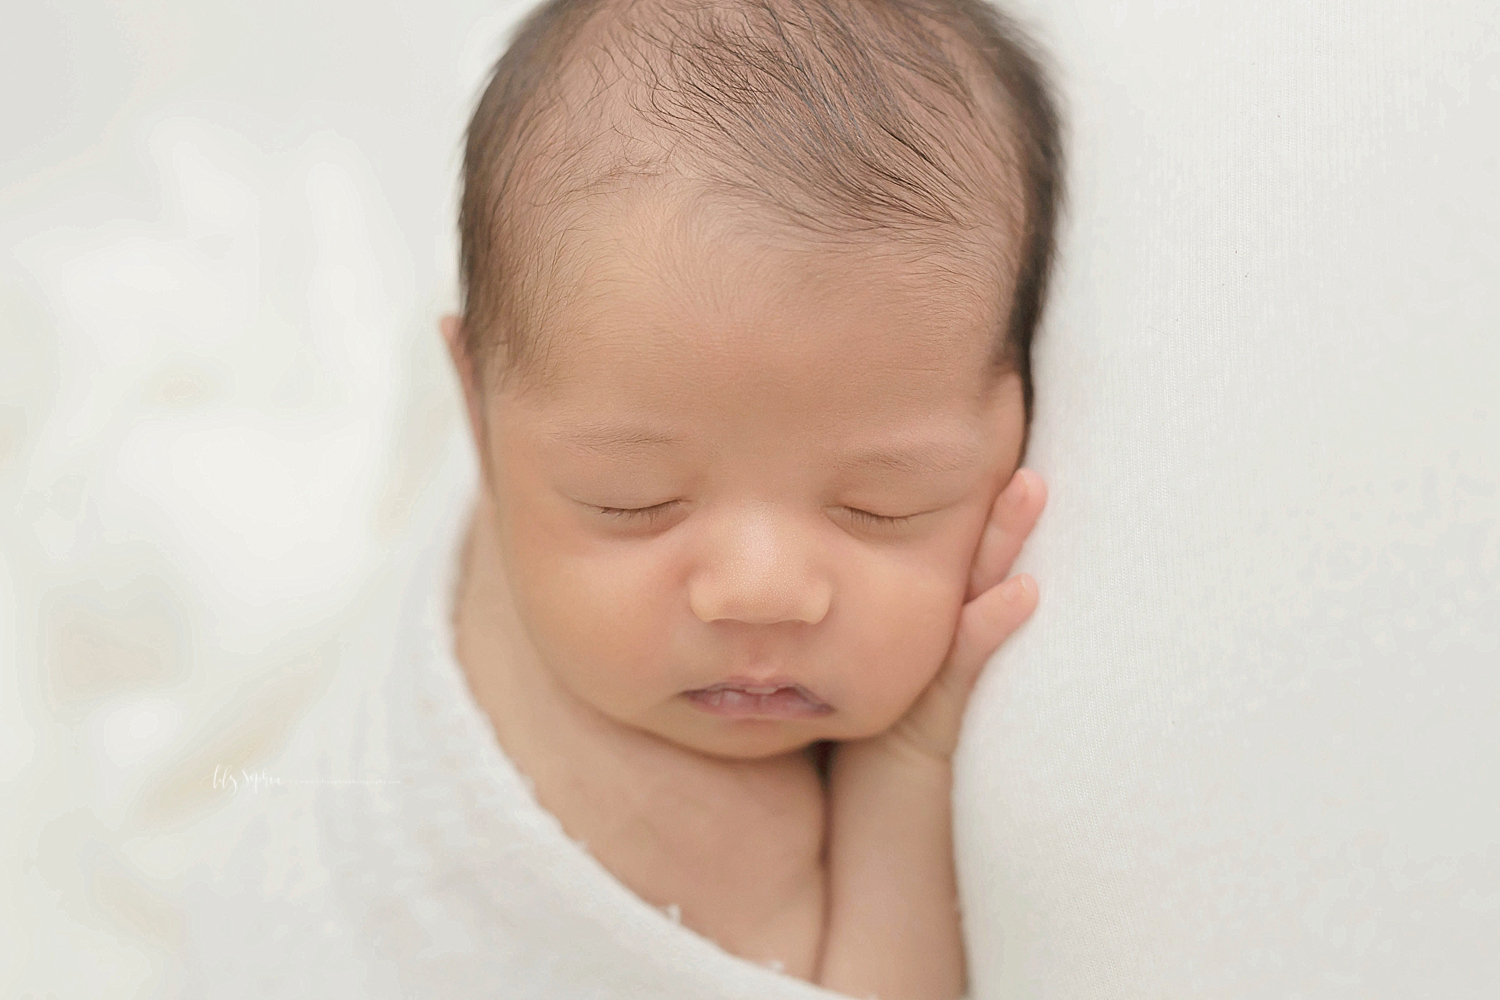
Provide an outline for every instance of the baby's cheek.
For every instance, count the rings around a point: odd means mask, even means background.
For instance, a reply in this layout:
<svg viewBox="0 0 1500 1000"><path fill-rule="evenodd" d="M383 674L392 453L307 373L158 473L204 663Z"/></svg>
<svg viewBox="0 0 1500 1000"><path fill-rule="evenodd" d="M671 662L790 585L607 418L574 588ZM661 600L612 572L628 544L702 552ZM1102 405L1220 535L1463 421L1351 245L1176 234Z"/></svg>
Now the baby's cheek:
<svg viewBox="0 0 1500 1000"><path fill-rule="evenodd" d="M631 703L652 696L651 678L641 674L663 660L654 638L660 634L653 626L660 595L652 591L629 566L594 554L577 554L562 548L534 547L517 550L517 567L524 582L516 588L518 611L545 667L577 695L612 715L631 710Z"/></svg>
<svg viewBox="0 0 1500 1000"><path fill-rule="evenodd" d="M874 589L868 594L850 640L850 655L841 658L843 670L839 685L846 690L850 721L864 730L849 739L886 730L901 717L935 676L950 649L962 599L962 584L956 584L941 573L915 573L908 570L904 579Z"/></svg>

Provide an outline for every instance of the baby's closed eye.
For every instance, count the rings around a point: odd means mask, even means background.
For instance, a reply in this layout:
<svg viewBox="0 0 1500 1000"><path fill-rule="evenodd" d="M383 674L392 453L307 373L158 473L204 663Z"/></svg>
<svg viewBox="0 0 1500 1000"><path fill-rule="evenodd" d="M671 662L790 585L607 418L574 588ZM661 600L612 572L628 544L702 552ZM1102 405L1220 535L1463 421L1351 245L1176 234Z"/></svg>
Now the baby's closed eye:
<svg viewBox="0 0 1500 1000"><path fill-rule="evenodd" d="M643 520L649 522L656 520L679 501L669 501L663 503L641 508L627 508L592 505L595 509L608 516L627 520ZM925 512L897 516L893 515L882 515L851 507L844 507L857 520L865 523L883 526L899 526L910 522Z"/></svg>
<svg viewBox="0 0 1500 1000"><path fill-rule="evenodd" d="M846 508L858 519L877 524L893 526L904 524L921 515L915 514L900 516L885 516L875 514L854 508Z"/></svg>
<svg viewBox="0 0 1500 1000"><path fill-rule="evenodd" d="M641 508L626 508L606 507L594 505L595 509L607 515L621 519L654 521L667 511L677 501L670 501L663 503Z"/></svg>

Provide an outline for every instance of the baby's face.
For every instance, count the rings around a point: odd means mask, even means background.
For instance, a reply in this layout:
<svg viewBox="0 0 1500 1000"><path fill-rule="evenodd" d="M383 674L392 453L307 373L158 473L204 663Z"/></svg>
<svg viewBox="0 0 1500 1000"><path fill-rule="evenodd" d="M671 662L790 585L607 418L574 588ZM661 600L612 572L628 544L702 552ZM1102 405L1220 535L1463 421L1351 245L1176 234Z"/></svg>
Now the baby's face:
<svg viewBox="0 0 1500 1000"><path fill-rule="evenodd" d="M495 509L515 609L544 668L572 695L614 720L709 754L745 758L784 753L818 740L869 737L893 725L933 677L951 644L972 561L994 499L1016 468L1024 430L1019 378L987 376L985 358L996 320L991 288L940 269L862 255L838 258L708 225L705 215L642 196L613 206L577 245L575 289L547 324L556 382L546 395L497 394L486 405ZM769 698L689 694L734 680L801 685L819 703L811 708L788 690ZM909 518L881 524L866 515Z"/></svg>

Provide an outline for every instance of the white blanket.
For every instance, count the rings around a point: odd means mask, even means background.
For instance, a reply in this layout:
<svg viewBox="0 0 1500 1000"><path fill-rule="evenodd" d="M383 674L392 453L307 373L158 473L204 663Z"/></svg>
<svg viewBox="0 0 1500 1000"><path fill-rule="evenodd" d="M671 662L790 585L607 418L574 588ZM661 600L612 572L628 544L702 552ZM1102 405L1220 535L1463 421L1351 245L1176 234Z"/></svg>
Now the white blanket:
<svg viewBox="0 0 1500 1000"><path fill-rule="evenodd" d="M452 488L425 550L398 562L412 573L387 623L372 619L347 647L337 677L272 767L216 777L236 799L218 818L224 861L197 868L187 902L191 997L352 997L403 1000L490 997L823 1000L840 996L731 955L642 900L611 875L542 808L499 746L452 653L451 596L457 552L473 497L472 481Z"/></svg>

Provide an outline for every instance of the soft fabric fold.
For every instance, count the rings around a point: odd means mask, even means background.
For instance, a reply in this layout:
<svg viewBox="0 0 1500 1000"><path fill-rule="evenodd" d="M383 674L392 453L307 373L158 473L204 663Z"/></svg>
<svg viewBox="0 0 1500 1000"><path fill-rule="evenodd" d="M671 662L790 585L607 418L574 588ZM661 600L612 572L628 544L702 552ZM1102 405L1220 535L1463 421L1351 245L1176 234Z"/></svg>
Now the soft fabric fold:
<svg viewBox="0 0 1500 1000"><path fill-rule="evenodd" d="M411 581L397 599L375 611L393 616L348 645L333 682L256 788L242 787L216 824L228 831L222 862L198 869L188 905L191 995L205 998L347 996L404 1000L439 997L569 998L676 997L709 1000L829 1000L840 995L733 956L638 897L604 868L545 811L499 745L454 656L451 613L458 554L475 493L469 478L451 489L434 536L399 563Z"/></svg>

